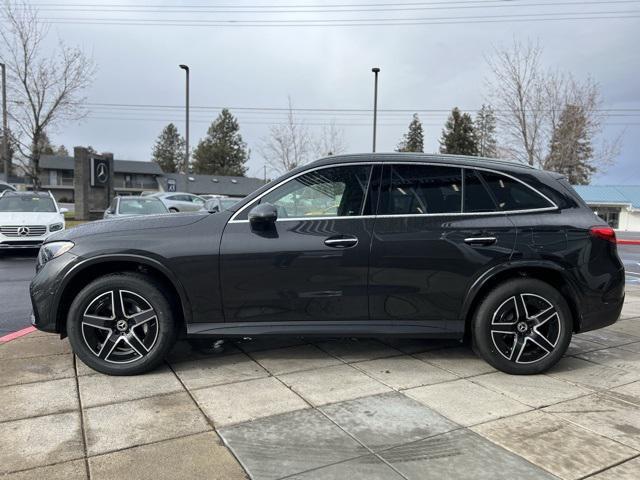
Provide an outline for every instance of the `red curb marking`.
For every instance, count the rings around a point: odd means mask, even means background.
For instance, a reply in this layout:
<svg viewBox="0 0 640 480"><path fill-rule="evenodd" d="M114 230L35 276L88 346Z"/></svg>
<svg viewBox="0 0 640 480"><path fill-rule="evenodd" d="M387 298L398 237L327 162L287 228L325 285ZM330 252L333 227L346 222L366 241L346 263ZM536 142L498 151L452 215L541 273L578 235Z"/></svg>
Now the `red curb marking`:
<svg viewBox="0 0 640 480"><path fill-rule="evenodd" d="M5 343L23 336L28 334L36 330L36 328L32 326L31 326L6 335L1 337L0 338L0 343Z"/></svg>
<svg viewBox="0 0 640 480"><path fill-rule="evenodd" d="M617 244L630 245L640 245L640 240L622 239L617 239Z"/></svg>

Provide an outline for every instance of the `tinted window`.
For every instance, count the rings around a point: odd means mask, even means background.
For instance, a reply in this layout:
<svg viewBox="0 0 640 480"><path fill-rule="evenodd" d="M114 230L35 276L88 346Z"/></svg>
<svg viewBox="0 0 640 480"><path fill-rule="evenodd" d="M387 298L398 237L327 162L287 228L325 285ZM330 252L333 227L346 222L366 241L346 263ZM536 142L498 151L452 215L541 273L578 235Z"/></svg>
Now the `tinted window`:
<svg viewBox="0 0 640 480"><path fill-rule="evenodd" d="M553 207L551 203L526 185L508 177L490 172L481 172L481 175L485 180L498 204L499 210L523 210Z"/></svg>
<svg viewBox="0 0 640 480"><path fill-rule="evenodd" d="M370 165L356 165L350 166L331 167L312 171L287 182L261 198L260 203L271 203L277 207L279 218L293 218L337 216L350 216L361 215L363 203L371 169ZM238 218L247 219L247 210Z"/></svg>
<svg viewBox="0 0 640 480"><path fill-rule="evenodd" d="M383 183L380 214L395 215L448 213L461 213L461 169L452 167L446 167L423 165L408 165L391 165L385 170Z"/></svg>
<svg viewBox="0 0 640 480"><path fill-rule="evenodd" d="M465 169L464 194L464 204L463 208L464 212L491 212L496 210L496 205L480 177L475 170Z"/></svg>

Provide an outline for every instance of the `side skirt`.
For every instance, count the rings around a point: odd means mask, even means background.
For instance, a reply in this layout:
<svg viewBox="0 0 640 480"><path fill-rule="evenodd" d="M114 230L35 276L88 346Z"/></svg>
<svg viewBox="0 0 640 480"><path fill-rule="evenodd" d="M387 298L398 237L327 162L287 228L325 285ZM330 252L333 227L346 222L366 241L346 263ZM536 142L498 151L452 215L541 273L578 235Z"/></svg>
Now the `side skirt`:
<svg viewBox="0 0 640 480"><path fill-rule="evenodd" d="M192 323L187 325L187 336L204 336L221 337L225 336L246 337L265 335L340 336L399 336L440 339L463 338L463 331L444 330L441 322L365 321L346 322L342 321L330 321L316 322L302 321L292 322L245 322L223 323Z"/></svg>

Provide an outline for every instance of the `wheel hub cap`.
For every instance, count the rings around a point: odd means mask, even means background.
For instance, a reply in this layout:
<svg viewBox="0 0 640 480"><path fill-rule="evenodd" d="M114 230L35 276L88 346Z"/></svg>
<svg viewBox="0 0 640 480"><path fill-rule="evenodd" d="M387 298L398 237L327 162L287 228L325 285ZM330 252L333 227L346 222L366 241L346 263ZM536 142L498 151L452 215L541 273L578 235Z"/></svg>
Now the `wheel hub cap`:
<svg viewBox="0 0 640 480"><path fill-rule="evenodd" d="M496 349L503 357L513 362L522 364L538 362L550 354L555 348L561 336L561 323L558 311L550 301L540 295L529 293L522 293L513 296L504 301L496 310L493 315L490 330L491 338Z"/></svg>
<svg viewBox="0 0 640 480"><path fill-rule="evenodd" d="M154 309L146 299L137 293L125 290L115 289L101 294L94 298L86 308L81 320L82 334L86 345L92 353L101 359L111 363L130 363L145 357L155 345L158 335L158 319Z"/></svg>

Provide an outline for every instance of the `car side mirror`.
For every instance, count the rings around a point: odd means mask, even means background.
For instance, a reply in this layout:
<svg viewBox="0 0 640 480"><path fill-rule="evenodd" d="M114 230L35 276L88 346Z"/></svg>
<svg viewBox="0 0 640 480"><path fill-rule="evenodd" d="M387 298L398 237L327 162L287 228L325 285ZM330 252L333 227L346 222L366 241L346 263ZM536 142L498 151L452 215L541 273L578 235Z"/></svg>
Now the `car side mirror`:
<svg viewBox="0 0 640 480"><path fill-rule="evenodd" d="M63 207L64 208L60 208L59 211L62 214L68 213L69 211L68 209Z"/></svg>
<svg viewBox="0 0 640 480"><path fill-rule="evenodd" d="M252 226L266 226L272 224L277 220L278 216L277 208L273 205L269 203L263 203L257 205L251 209L248 215L248 219Z"/></svg>

